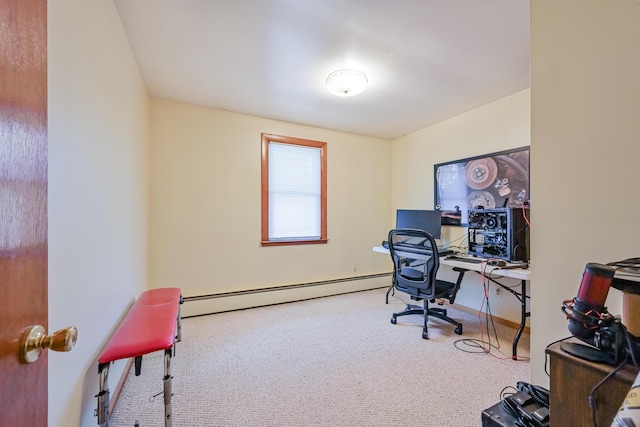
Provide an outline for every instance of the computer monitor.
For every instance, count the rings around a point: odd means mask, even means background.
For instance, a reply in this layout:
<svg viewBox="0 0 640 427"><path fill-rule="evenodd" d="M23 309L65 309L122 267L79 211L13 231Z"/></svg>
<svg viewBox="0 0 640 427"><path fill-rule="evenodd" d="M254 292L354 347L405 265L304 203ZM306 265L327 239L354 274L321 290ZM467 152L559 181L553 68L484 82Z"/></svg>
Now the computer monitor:
<svg viewBox="0 0 640 427"><path fill-rule="evenodd" d="M396 216L396 228L408 228L424 230L430 234L436 239L441 239L441 229L442 213L438 210L414 210L398 209Z"/></svg>

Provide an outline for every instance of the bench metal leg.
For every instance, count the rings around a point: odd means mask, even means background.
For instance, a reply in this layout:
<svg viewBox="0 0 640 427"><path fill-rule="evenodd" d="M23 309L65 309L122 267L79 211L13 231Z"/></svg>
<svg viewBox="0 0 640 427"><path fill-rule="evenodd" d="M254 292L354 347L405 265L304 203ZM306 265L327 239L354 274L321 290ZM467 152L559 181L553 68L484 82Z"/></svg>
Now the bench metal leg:
<svg viewBox="0 0 640 427"><path fill-rule="evenodd" d="M175 339L176 343L181 341L182 334L181 327L181 304L183 304L184 300L181 294L180 297L180 302L178 308L177 322L176 329L177 330Z"/></svg>
<svg viewBox="0 0 640 427"><path fill-rule="evenodd" d="M171 405L172 397L172 386L171 381L172 379L170 371L170 366L172 350L168 349L169 350L165 350L164 359L164 394L165 416L165 427L172 427L172 409Z"/></svg>
<svg viewBox="0 0 640 427"><path fill-rule="evenodd" d="M109 417L110 396L108 386L108 372L110 363L106 363L102 364L99 364L99 385L100 391L97 396L98 406L97 413L98 421L98 425L102 427L108 427Z"/></svg>

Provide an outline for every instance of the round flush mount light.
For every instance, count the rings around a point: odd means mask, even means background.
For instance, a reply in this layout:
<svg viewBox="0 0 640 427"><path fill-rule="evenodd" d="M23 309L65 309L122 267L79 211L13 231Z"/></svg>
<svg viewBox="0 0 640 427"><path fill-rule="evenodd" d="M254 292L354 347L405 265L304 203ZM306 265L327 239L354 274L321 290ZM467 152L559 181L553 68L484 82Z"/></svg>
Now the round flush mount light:
<svg viewBox="0 0 640 427"><path fill-rule="evenodd" d="M330 73L326 79L326 82L329 92L337 96L345 97L352 96L362 93L366 89L368 82L367 76L361 71L353 69L341 69Z"/></svg>

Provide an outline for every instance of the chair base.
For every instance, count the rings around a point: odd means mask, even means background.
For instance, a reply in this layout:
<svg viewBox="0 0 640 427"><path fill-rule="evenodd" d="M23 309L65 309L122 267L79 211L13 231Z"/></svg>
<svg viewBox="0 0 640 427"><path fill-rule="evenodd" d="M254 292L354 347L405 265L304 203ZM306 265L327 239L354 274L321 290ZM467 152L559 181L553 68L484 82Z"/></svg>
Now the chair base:
<svg viewBox="0 0 640 427"><path fill-rule="evenodd" d="M463 331L463 326L462 324L447 316L447 310L442 308L429 308L427 300L424 300L424 308L416 305L408 305L404 311L392 314L391 323L393 324L397 324L397 317L409 315L424 315L424 320L422 338L424 339L428 339L428 317L430 316L438 318L456 326L454 331L457 335L461 335Z"/></svg>

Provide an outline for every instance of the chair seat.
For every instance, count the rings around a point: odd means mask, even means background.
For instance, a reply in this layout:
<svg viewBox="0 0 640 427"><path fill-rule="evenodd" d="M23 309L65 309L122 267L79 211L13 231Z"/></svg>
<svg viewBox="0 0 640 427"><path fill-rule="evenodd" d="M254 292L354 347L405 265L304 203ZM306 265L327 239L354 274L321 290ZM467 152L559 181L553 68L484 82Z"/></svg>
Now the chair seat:
<svg viewBox="0 0 640 427"><path fill-rule="evenodd" d="M423 315L423 338L428 339L427 321L430 315L455 325L455 334L462 334L462 324L448 317L445 308L429 308L429 302L433 302L437 299L445 299L453 303L461 283L464 272L460 273L458 279L455 283L437 279L436 276L439 266L437 246L434 237L422 230L412 229L395 229L390 231L388 240L391 257L394 264L394 270L393 287L408 294L412 300L423 301L423 307L408 305L405 311L393 314L391 321L395 325L398 316L413 315ZM421 238L424 242L419 248L420 250L412 251L403 246L401 250L396 250L396 245L409 241L414 238Z"/></svg>
<svg viewBox="0 0 640 427"><path fill-rule="evenodd" d="M410 286L405 282L396 286L399 290L411 295L412 299L417 300L421 300L425 298L429 299L438 298L449 298L452 294L455 287L454 283L444 281L436 279L435 287L435 291L432 296L424 294L424 289L419 287L414 287Z"/></svg>

